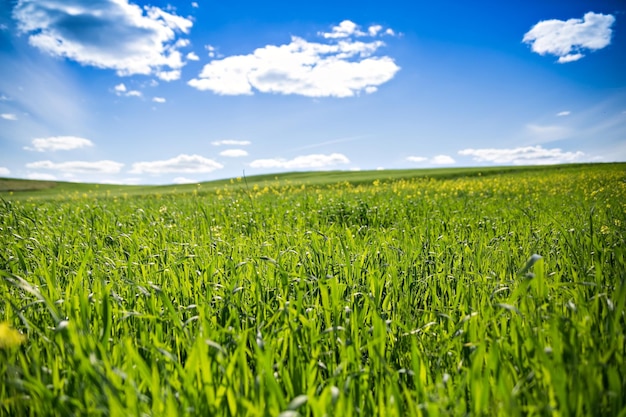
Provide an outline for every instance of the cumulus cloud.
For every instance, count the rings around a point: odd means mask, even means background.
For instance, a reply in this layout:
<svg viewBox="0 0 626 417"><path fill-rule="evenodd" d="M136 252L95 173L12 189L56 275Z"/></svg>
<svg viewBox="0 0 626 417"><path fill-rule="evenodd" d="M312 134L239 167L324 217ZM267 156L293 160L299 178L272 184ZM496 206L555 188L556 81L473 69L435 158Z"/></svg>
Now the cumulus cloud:
<svg viewBox="0 0 626 417"><path fill-rule="evenodd" d="M322 168L342 164L346 164L350 163L349 159L344 155L339 153L326 154L314 154L299 156L290 160L280 158L268 159L258 159L251 162L250 166L254 168L279 168L290 169L313 168Z"/></svg>
<svg viewBox="0 0 626 417"><path fill-rule="evenodd" d="M419 156L410 156L405 159L411 162L421 163L425 163L433 165L450 165L456 162L453 158L447 155L437 155L431 158Z"/></svg>
<svg viewBox="0 0 626 417"><path fill-rule="evenodd" d="M4 167L0 167L0 176L6 176L10 174L10 170L8 168Z"/></svg>
<svg viewBox="0 0 626 417"><path fill-rule="evenodd" d="M115 86L114 85L113 91L114 91L116 95L120 96L137 97L141 97L142 95L141 91L135 90L128 90L125 84L121 83Z"/></svg>
<svg viewBox="0 0 626 417"><path fill-rule="evenodd" d="M42 169L55 170L64 173L102 174L110 174L119 173L124 164L109 160L104 160L92 162L84 161L72 161L57 163L47 160L43 161L39 161L25 164L28 169Z"/></svg>
<svg viewBox="0 0 626 417"><path fill-rule="evenodd" d="M120 77L134 74L155 75L165 80L174 79L171 71L178 71L185 64L179 49L188 45L188 41L180 36L188 33L193 24L191 20L152 6L141 7L126 0L95 0L88 2L80 0L49 0L45 1L27 0L19 0L13 11L20 32L28 35L28 40L31 45L51 55L68 58L83 65L115 70Z"/></svg>
<svg viewBox="0 0 626 417"><path fill-rule="evenodd" d="M9 113L2 113L4 114L0 114L0 116L1 118L6 120L15 121L17 120L17 116L15 114Z"/></svg>
<svg viewBox="0 0 626 417"><path fill-rule="evenodd" d="M489 162L501 164L528 165L557 164L561 163L574 162L582 158L585 154L581 151L571 152L565 152L558 148L546 149L539 145L535 146L520 147L509 149L504 148L502 149L491 148L479 149L466 149L458 151L459 155L472 156L475 161L480 162Z"/></svg>
<svg viewBox="0 0 626 417"><path fill-rule="evenodd" d="M32 139L32 147L24 147L25 150L43 152L49 151L70 150L94 146L93 142L88 139L72 136L56 136L54 137Z"/></svg>
<svg viewBox="0 0 626 417"><path fill-rule="evenodd" d="M248 152L242 149L227 149L219 153L221 156L232 157L240 157L247 156Z"/></svg>
<svg viewBox="0 0 626 417"><path fill-rule="evenodd" d="M186 59L190 61L198 61L200 59L198 55L197 54L193 52L190 52L186 55Z"/></svg>
<svg viewBox="0 0 626 417"><path fill-rule="evenodd" d="M181 154L173 158L166 160L161 160L145 162L140 162L134 163L132 168L131 173L138 174L147 173L152 174L175 173L208 173L223 168L223 165L215 161L196 154L193 155Z"/></svg>
<svg viewBox="0 0 626 417"><path fill-rule="evenodd" d="M557 114L558 117L567 116L571 114L571 112L569 111L562 111L558 113Z"/></svg>
<svg viewBox="0 0 626 417"><path fill-rule="evenodd" d="M541 21L534 26L523 36L523 42L531 45L531 51L542 55L550 54L559 57L557 62L562 63L577 61L585 56L582 52L586 50L594 51L608 46L611 42L612 31L611 27L615 21L615 17L610 14L606 15L598 13L587 12L582 19L571 19L564 21L556 19Z"/></svg>
<svg viewBox="0 0 626 417"><path fill-rule="evenodd" d="M158 103L165 103L166 101L166 99L162 97L153 97L152 101Z"/></svg>
<svg viewBox="0 0 626 417"><path fill-rule="evenodd" d="M218 141L214 141L213 140L212 145L217 146L227 145L234 146L246 146L251 144L251 142L246 140L243 141L239 140L220 140Z"/></svg>
<svg viewBox="0 0 626 417"><path fill-rule="evenodd" d="M353 22L344 21L331 32L321 35L327 38L325 42L311 42L299 37L293 36L290 43L281 45L268 45L258 49L247 55L236 55L214 60L205 65L198 77L190 80L187 84L199 90L208 90L221 95L251 95L256 91L264 93L291 94L313 97L352 97L362 92L373 93L378 86L391 80L400 69L391 57L374 55L386 44L379 40L371 40L367 42L354 40L351 36L369 36L367 32L360 32Z"/></svg>
<svg viewBox="0 0 626 417"><path fill-rule="evenodd" d="M199 6L200 5L196 2L192 2L191 5L193 8L198 8Z"/></svg>

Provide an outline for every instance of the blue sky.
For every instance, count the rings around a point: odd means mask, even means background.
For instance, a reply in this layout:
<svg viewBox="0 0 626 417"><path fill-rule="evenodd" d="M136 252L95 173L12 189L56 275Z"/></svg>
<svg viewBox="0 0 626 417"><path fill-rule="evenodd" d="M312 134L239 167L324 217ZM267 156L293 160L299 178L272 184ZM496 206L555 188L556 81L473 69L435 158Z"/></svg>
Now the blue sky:
<svg viewBox="0 0 626 417"><path fill-rule="evenodd" d="M136 184L158 184L194 182L249 175L304 170L355 170L626 161L626 4L622 1L384 1L338 2L256 2L93 0L0 0L0 177Z"/></svg>

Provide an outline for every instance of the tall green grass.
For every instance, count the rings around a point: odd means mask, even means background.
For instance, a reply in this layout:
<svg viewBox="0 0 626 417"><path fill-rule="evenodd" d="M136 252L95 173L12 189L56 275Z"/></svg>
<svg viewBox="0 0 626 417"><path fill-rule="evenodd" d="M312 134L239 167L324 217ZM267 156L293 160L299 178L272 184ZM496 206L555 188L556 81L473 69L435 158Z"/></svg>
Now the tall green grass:
<svg viewBox="0 0 626 417"><path fill-rule="evenodd" d="M0 415L49 416L86 415L119 416L214 415L218 416L503 415L626 415L625 313L626 309L626 173L623 165L589 166L553 171L539 170L486 176L374 180L363 183L339 182L332 186L274 181L250 184L237 180L203 193L201 186L189 192L105 197L82 196L44 201L3 201L0 212L0 312Z"/></svg>

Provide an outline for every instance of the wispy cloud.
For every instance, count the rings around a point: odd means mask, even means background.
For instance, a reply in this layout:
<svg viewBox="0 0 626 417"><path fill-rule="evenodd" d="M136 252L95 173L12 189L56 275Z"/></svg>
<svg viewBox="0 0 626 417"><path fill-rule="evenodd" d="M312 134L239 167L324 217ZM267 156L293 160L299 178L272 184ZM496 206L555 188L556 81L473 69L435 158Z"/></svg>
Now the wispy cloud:
<svg viewBox="0 0 626 417"><path fill-rule="evenodd" d="M570 135L570 131L567 127L555 125L548 125L526 124L526 131L532 136L534 143L541 142L547 142L566 138Z"/></svg>
<svg viewBox="0 0 626 417"><path fill-rule="evenodd" d="M88 139L72 136L56 136L54 137L32 139L32 147L24 147L25 150L43 152L50 151L71 150L94 146L93 142Z"/></svg>
<svg viewBox="0 0 626 417"><path fill-rule="evenodd" d="M72 161L57 163L47 160L43 161L39 161L25 164L28 169L45 169L57 171L64 173L100 174L110 174L119 173L124 164L109 160L104 160L91 162L87 161Z"/></svg>
<svg viewBox="0 0 626 417"><path fill-rule="evenodd" d="M55 175L48 173L35 172L31 172L26 175L26 178L32 180L53 181L57 180L58 179Z"/></svg>
<svg viewBox="0 0 626 417"><path fill-rule="evenodd" d="M251 144L251 142L246 140L217 140L219 141L214 141L210 143L214 146L221 146L225 145L230 146L246 146Z"/></svg>
<svg viewBox="0 0 626 417"><path fill-rule="evenodd" d="M152 101L158 103L165 103L166 101L166 99L162 97L153 97Z"/></svg>
<svg viewBox="0 0 626 417"><path fill-rule="evenodd" d="M145 173L152 174L177 173L208 173L223 168L223 165L215 161L196 154L193 155L181 154L173 158L166 160L162 160L133 163L132 168L130 172L134 174L141 174Z"/></svg>
<svg viewBox="0 0 626 417"><path fill-rule="evenodd" d="M48 0L44 2L29 0L22 0L14 7L13 16L17 20L19 32L27 34L30 44L52 55L68 58L84 65L114 70L121 76L137 74L154 75L165 80L174 79L172 71L179 71L184 64L180 50L190 43L179 35L188 33L193 24L191 20L152 6L141 7L126 0L102 0L86 3L79 0Z"/></svg>
<svg viewBox="0 0 626 417"><path fill-rule="evenodd" d="M582 151L570 152L565 152L558 148L546 149L539 145L537 146L520 147L508 149L504 148L498 149L494 148L474 149L470 148L458 151L459 155L468 156L472 156L475 161L480 162L489 162L501 164L528 165L555 164L579 161L584 155Z"/></svg>
<svg viewBox="0 0 626 417"><path fill-rule="evenodd" d="M351 97L363 92L370 93L375 92L378 86L391 80L400 69L391 57L374 55L386 44L378 39L367 42L353 40L351 36L369 36L367 32L361 32L355 24L345 20L332 32L320 34L326 38L324 43L311 42L299 37L293 36L290 43L281 45L269 45L256 49L252 54L231 56L221 59L216 59L205 65L198 77L188 81L189 85L199 90L208 90L221 95L250 95L257 91L263 93L291 94L312 97Z"/></svg>
<svg viewBox="0 0 626 417"><path fill-rule="evenodd" d="M567 116L571 114L571 112L569 111L562 111L556 114L558 115L556 116L560 117Z"/></svg>
<svg viewBox="0 0 626 417"><path fill-rule="evenodd" d="M530 44L532 51L541 55L549 54L559 57L557 63L563 63L577 61L585 56L582 52L586 50L594 51L608 46L611 42L612 31L611 27L615 21L615 16L589 12L581 19L571 19L564 21L556 19L541 21L534 26L523 36L523 42Z"/></svg>
<svg viewBox="0 0 626 417"><path fill-rule="evenodd" d="M220 151L220 156L231 157L240 157L247 156L248 152L242 149L227 149L221 152Z"/></svg>
<svg viewBox="0 0 626 417"><path fill-rule="evenodd" d="M331 154L314 154L299 156L289 160L280 158L266 159L258 159L251 162L250 165L253 168L272 168L297 169L310 168L308 169L322 168L350 163L349 159L344 155L339 153L333 153Z"/></svg>
<svg viewBox="0 0 626 417"><path fill-rule="evenodd" d="M10 113L2 113L4 114L0 114L0 118L7 120L14 121L18 120L17 115Z"/></svg>
<svg viewBox="0 0 626 417"><path fill-rule="evenodd" d="M199 182L197 180L184 177L176 177L171 181L175 184L184 184L195 183Z"/></svg>
<svg viewBox="0 0 626 417"><path fill-rule="evenodd" d="M437 155L431 158L420 156L410 156L406 158L409 162L421 163L433 165L451 165L457 163L450 155L441 155Z"/></svg>

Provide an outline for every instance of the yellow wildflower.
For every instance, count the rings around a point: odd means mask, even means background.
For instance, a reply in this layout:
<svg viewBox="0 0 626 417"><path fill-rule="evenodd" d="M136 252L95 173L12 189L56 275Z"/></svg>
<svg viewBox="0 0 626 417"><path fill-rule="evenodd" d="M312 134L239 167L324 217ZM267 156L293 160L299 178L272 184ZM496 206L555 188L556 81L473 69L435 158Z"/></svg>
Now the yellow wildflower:
<svg viewBox="0 0 626 417"><path fill-rule="evenodd" d="M10 349L18 346L25 341L26 337L18 331L14 329L6 322L2 322L0 325L0 349Z"/></svg>

